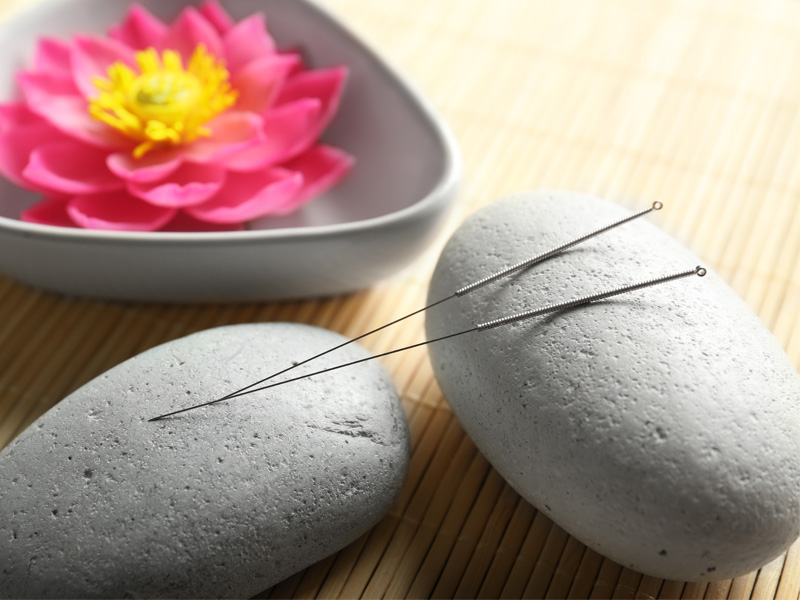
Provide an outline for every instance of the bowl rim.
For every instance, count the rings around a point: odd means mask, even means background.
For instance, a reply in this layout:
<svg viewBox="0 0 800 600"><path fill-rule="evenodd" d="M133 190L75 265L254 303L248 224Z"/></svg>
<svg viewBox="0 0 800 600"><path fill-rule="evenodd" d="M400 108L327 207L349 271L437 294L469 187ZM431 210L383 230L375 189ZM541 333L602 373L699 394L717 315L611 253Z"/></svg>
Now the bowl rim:
<svg viewBox="0 0 800 600"><path fill-rule="evenodd" d="M315 4L310 0L293 0L305 10L310 11L336 29L355 46L385 71L400 93L409 100L432 131L444 154L443 170L434 187L424 196L409 206L390 213L365 219L334 224L257 230L206 232L152 232L82 229L32 223L0 215L0 235L11 234L27 238L46 238L50 241L67 242L91 242L109 245L139 243L163 245L220 244L261 241L294 241L306 239L342 236L388 226L422 214L455 192L462 175L462 161L457 141L446 121L439 116L430 101L415 88L405 77L328 10ZM8 27L19 17L45 10L52 4L64 5L64 0L44 0L28 8L12 11L0 27ZM70 0L75 3L81 0Z"/></svg>

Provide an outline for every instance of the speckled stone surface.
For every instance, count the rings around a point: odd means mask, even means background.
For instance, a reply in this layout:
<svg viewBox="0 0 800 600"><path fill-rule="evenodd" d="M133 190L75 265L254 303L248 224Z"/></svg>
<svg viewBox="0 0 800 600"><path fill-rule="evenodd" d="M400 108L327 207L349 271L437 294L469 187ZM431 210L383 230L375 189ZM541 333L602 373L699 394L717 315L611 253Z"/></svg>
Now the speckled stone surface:
<svg viewBox="0 0 800 600"><path fill-rule="evenodd" d="M681 580L724 579L754 570L784 551L797 536L800 525L800 377L774 339L744 302L712 271L705 278L693 277L579 308L429 345L435 375L452 408L481 451L518 492L579 540L623 565L659 577ZM475 323L673 272L691 269L703 261L644 218L609 232L529 270L429 311L426 334L431 338L470 327ZM481 277L630 214L621 207L597 198L567 192L542 192L519 195L494 203L470 217L448 242L431 281L431 302Z"/></svg>
<svg viewBox="0 0 800 600"><path fill-rule="evenodd" d="M252 324L211 329L149 350L91 381L45 414L0 454L0 597L248 597L354 541L384 515L401 489L407 469L409 447L406 421L392 382L376 360L149 424L147 419L167 411L220 396L343 341L343 337L325 330L294 324ZM316 368L368 356L360 346L351 345L313 364Z"/></svg>

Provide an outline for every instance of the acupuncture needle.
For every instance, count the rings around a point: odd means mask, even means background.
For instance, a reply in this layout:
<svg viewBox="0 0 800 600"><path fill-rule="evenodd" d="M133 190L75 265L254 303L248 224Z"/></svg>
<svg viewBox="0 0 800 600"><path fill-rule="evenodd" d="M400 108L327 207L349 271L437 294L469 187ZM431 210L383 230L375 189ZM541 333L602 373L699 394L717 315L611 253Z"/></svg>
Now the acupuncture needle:
<svg viewBox="0 0 800 600"><path fill-rule="evenodd" d="M619 226L663 208L663 203L655 200L649 208L645 209L590 232L554 248L514 264L488 276L455 290L452 294L396 319L308 358L287 367L264 378L216 400L221 401L235 397L249 389L263 383L369 336L455 298L463 296L506 276L545 261L570 248Z"/></svg>
<svg viewBox="0 0 800 600"><path fill-rule="evenodd" d="M470 328L421 342L323 369L310 373L259 387L252 387L259 384L253 384L237 395L228 397L228 401L246 395L271 389L280 386L387 356L474 332L481 332L557 311L566 310L634 291L662 284L695 275L702 277L706 275L706 269L700 265L693 269L679 272L576 298L572 300L564 301L479 323ZM195 409L221 402L222 398L208 402L177 410L149 419L149 421L157 421Z"/></svg>
<svg viewBox="0 0 800 600"><path fill-rule="evenodd" d="M650 207L613 222L544 252L514 264L483 278L455 290L452 294L360 335L299 362L295 362L291 365L283 369L224 396L200 405L205 406L237 397L246 393L250 389L301 366L403 321L409 318L455 298L461 297L508 275L545 261L583 242L638 218L663 208L663 203L655 200Z"/></svg>
<svg viewBox="0 0 800 600"><path fill-rule="evenodd" d="M485 277L459 288L449 295L358 336L347 340L299 362L295 362L286 368L221 397L199 405L204 406L227 400L246 394L248 390L315 360L401 322L434 307L472 292L513 273L528 268L545 261L575 246L610 230L646 215L651 212L661 210L664 204L660 201L655 201L647 208L589 232L551 249L511 265Z"/></svg>

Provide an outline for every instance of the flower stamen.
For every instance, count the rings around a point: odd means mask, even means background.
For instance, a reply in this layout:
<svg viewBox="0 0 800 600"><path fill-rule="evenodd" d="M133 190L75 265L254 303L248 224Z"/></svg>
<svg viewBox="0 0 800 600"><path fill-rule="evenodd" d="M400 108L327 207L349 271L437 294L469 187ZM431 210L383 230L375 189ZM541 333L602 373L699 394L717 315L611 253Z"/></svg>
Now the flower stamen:
<svg viewBox="0 0 800 600"><path fill-rule="evenodd" d="M135 57L139 72L118 60L107 69L107 78L98 77L93 81L100 93L89 100L89 112L91 116L139 142L132 152L139 159L152 149L182 145L211 134L210 129L203 125L215 116L235 104L238 94L229 83L229 74L223 63L207 52L205 45L199 44L190 58L188 67L184 68L180 54L172 50L164 50L160 55L153 47L137 52Z"/></svg>

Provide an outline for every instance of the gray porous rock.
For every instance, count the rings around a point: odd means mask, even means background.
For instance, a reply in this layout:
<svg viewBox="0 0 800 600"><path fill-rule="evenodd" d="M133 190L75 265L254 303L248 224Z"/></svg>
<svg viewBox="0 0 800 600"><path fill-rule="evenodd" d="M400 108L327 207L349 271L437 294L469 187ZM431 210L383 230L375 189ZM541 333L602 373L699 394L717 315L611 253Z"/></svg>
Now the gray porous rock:
<svg viewBox="0 0 800 600"><path fill-rule="evenodd" d="M581 307L435 343L428 347L436 377L455 414L489 461L522 496L583 543L625 566L658 577L681 580L725 579L757 569L787 549L797 536L800 525L800 378L783 351L751 310L720 278L710 271L705 278L693 276ZM643 217L604 234L543 263L427 312L427 336L433 338L468 328L480 322L666 274L692 269L702 261ZM429 300L434 301L475 280L631 214L610 202L573 192L538 192L514 196L495 203L472 215L453 235L443 252L432 279Z"/></svg>
<svg viewBox="0 0 800 600"><path fill-rule="evenodd" d="M392 381L376 360L154 422L147 419L171 410L218 397L344 341L340 335L313 327L283 323L238 325L208 330L156 347L116 367L82 387L36 421L0 455L0 597L249 597L336 551L362 535L387 512L404 483L409 453L407 424ZM355 343L292 373L307 372L369 355Z"/></svg>

